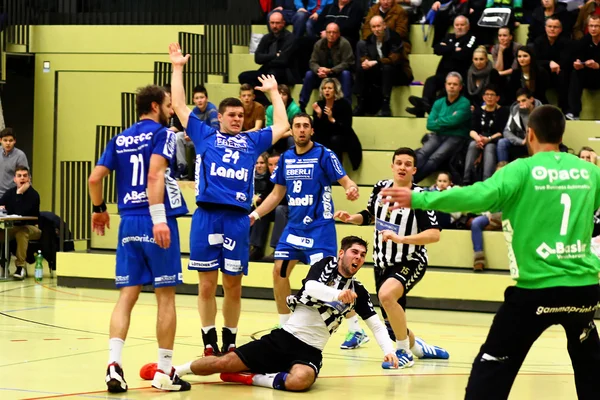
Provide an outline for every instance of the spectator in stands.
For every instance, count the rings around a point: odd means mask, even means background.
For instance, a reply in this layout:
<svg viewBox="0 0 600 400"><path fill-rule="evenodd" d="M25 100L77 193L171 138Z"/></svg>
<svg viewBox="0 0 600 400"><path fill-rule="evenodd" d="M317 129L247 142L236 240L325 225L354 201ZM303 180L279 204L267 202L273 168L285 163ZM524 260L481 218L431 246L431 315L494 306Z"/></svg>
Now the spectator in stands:
<svg viewBox="0 0 600 400"><path fill-rule="evenodd" d="M390 105L391 93L393 85L409 85L414 80L404 43L400 35L386 26L382 17L376 14L369 22L373 33L364 41L359 42L357 49L357 56L360 63L357 67L356 80L354 90L357 95L357 106L353 113L358 116L364 115L368 104L376 103L378 99L382 99L381 107L377 116L387 117L392 116Z"/></svg>
<svg viewBox="0 0 600 400"><path fill-rule="evenodd" d="M272 9L269 13L267 17L267 26L269 26L270 17L273 12L279 12L283 15L286 26L294 23L294 17L296 14L296 8L294 0L273 0L271 5ZM303 26L307 23L304 21ZM294 25L294 31L296 28Z"/></svg>
<svg viewBox="0 0 600 400"><path fill-rule="evenodd" d="M434 26L434 35L432 44L434 49L446 36L450 27L451 21L455 21L458 16L463 16L467 18L471 13L468 1L464 0L452 0L448 1L444 1L443 7L441 1L435 1L430 9L436 12L433 24Z"/></svg>
<svg viewBox="0 0 600 400"><path fill-rule="evenodd" d="M192 111L200 120L204 122L212 128L219 130L220 126L218 118L218 111L215 105L208 101L208 96L206 88L201 84L193 88L193 101L195 105ZM193 143L182 128L182 130L177 130L176 138L177 137L176 143L177 155L176 153L177 163L177 171L176 176L180 179L187 179L188 176L193 176L193 171L189 171L188 165L188 160L195 160L195 151Z"/></svg>
<svg viewBox="0 0 600 400"><path fill-rule="evenodd" d="M295 40L294 35L285 29L285 23L282 13L278 12L273 12L270 16L269 22L270 28L270 32L262 37L256 50L254 55L255 63L262 66L256 71L247 71L240 73L238 79L240 84L248 84L253 88L261 85L257 78L264 74L273 74L279 84L293 84L296 80L291 67L293 63L292 58L295 47ZM269 104L264 95L260 92L261 96L259 100L260 104Z"/></svg>
<svg viewBox="0 0 600 400"><path fill-rule="evenodd" d="M598 157L598 156L596 152L591 147L585 146L580 149L578 156L579 158L597 165Z"/></svg>
<svg viewBox="0 0 600 400"><path fill-rule="evenodd" d="M497 153L496 149L498 141L503 137L503 131L509 116L509 109L499 105L500 96L498 87L494 85L488 85L485 89L483 98L484 102L484 106L475 106L471 120L471 128L470 135L473 140L469 144L465 164L465 168L463 180L463 185L469 185L480 180L485 180L494 174L497 163ZM481 174L477 173L479 170Z"/></svg>
<svg viewBox="0 0 600 400"><path fill-rule="evenodd" d="M302 111L291 95L291 91L287 85L278 85L278 90L286 107L288 120L291 122L294 116ZM279 153L280 153L286 150L290 147L294 145L293 139L291 136L291 129L283 135L282 139L273 146L274 150ZM266 110L266 127L273 125L273 106L269 105Z"/></svg>
<svg viewBox="0 0 600 400"><path fill-rule="evenodd" d="M16 137L12 129L13 128L4 128L0 133L0 140L2 144L2 156L0 162L0 197L8 190L15 187L15 181L14 179L17 166L24 166L28 168L29 166L25 153L19 149L15 147L16 141Z"/></svg>
<svg viewBox="0 0 600 400"><path fill-rule="evenodd" d="M483 250L483 230L502 230L502 213L500 212L492 213L487 212L473 218L467 223L471 230L471 237L473 245L474 257L473 270L476 272L480 272L484 271L486 264L485 254Z"/></svg>
<svg viewBox="0 0 600 400"><path fill-rule="evenodd" d="M590 1L588 0L580 9L576 22L573 29L573 40L580 40L589 33L588 24L590 15L600 15L600 0L594 0Z"/></svg>
<svg viewBox="0 0 600 400"><path fill-rule="evenodd" d="M359 39L360 31L364 15L364 11L359 3L353 0L334 0L332 3L324 7L323 11L320 15L317 24L318 28L317 33L321 38L325 37L326 27L332 22L338 25L342 37L348 40L354 50Z"/></svg>
<svg viewBox="0 0 600 400"><path fill-rule="evenodd" d="M456 72L450 72L446 78L446 97L438 99L433 105L432 109L427 121L427 128L431 133L421 149L416 150L417 158L417 171L414 179L417 184L432 173L455 154L462 152L469 137L471 118L470 102L460 94L463 88L462 75Z"/></svg>
<svg viewBox="0 0 600 400"><path fill-rule="evenodd" d="M262 202L270 193L275 185L270 180L270 175L268 167L268 153L262 153L258 158L255 166L254 177L254 186L253 209L259 206ZM262 259L264 255L264 249L269 229L270 223L273 219L275 213L271 212L255 222L250 229L250 253L249 257L250 261L256 261Z"/></svg>
<svg viewBox="0 0 600 400"><path fill-rule="evenodd" d="M529 45L533 44L538 37L542 37L547 30L547 21L550 17L554 17L560 21L565 32L571 32L573 25L571 16L567 11L566 5L555 0L541 0L541 5L533 11L529 27L527 43Z"/></svg>
<svg viewBox="0 0 600 400"><path fill-rule="evenodd" d="M248 84L242 84L240 88L240 99L243 105L244 111L244 118L242 131L248 132L249 131L257 131L264 127L265 119L265 110L263 105L255 101L254 88Z"/></svg>
<svg viewBox="0 0 600 400"><path fill-rule="evenodd" d="M284 197L274 211L274 225L271 233L270 246L274 249L276 248L283 231L287 224L288 216L287 196ZM273 153L268 159L268 164L269 174L272 175L278 164L280 153ZM264 258L263 261L270 262L274 262L274 253ZM266 197L261 196L261 203Z"/></svg>
<svg viewBox="0 0 600 400"><path fill-rule="evenodd" d="M589 33L584 36L581 40L575 42L573 56L574 60L573 65L574 69L571 74L569 89L569 111L566 115L567 119L574 120L579 119L579 115L582 109L581 98L584 88L595 90L600 89L600 14L594 14L589 17L588 25Z"/></svg>
<svg viewBox="0 0 600 400"><path fill-rule="evenodd" d="M300 108L304 113L313 89L319 87L321 81L327 77L335 77L341 82L344 98L350 103L352 99L352 75L351 70L354 68L355 60L353 49L347 39L340 36L340 27L335 23L329 23L326 28L326 37L318 40L314 46L309 65L310 69L306 73L300 95Z"/></svg>
<svg viewBox="0 0 600 400"><path fill-rule="evenodd" d="M320 100L312 105L313 110L314 130L313 141L317 142L330 149L336 154L341 162L345 146L345 141L350 134L352 127L352 111L350 103L343 99L343 95L339 81L334 78L326 78L322 80L319 90L320 94Z"/></svg>
<svg viewBox="0 0 600 400"><path fill-rule="evenodd" d="M454 23L454 33L446 35L442 41L434 46L434 53L442 57L439 63L436 71L436 75L429 77L426 81L423 90L423 97L410 96L409 100L414 107L406 109L406 111L419 117L424 117L424 114L430 110L433 103L438 96L438 92L444 89L447 75L451 72L456 72L461 75L462 81L466 80L468 70L472 61L472 57L476 42L476 38L469 31L469 20L462 15L455 18Z"/></svg>
<svg viewBox="0 0 600 400"><path fill-rule="evenodd" d="M319 17L325 7L334 0L293 0L296 8L296 13L292 20L293 26L294 36L299 39L306 32L308 37L313 37L317 35L319 31L316 28Z"/></svg>
<svg viewBox="0 0 600 400"><path fill-rule="evenodd" d="M404 43L405 49L408 55L411 51L409 36L409 18L406 10L393 0L380 0L379 3L373 5L369 10L365 18L365 22L362 27L362 33L361 37L364 41L373 33L370 26L370 21L373 16L380 16L382 17L387 28L398 33Z"/></svg>
<svg viewBox="0 0 600 400"><path fill-rule="evenodd" d="M492 63L489 59L489 55L485 47L486 46L479 46L473 53L473 62L468 71L467 76L467 86L466 97L470 100L472 105L478 107L482 104L484 91L490 84L495 85L499 85L500 77L498 71L494 69Z"/></svg>
<svg viewBox="0 0 600 400"><path fill-rule="evenodd" d="M7 214L35 217L39 217L40 199L38 192L32 187L28 167L20 165L15 167L13 179L15 185L3 193L0 199L0 206L4 207ZM0 239L3 244L6 233L10 239L15 239L17 244L15 266L16 264L16 270L13 276L18 279L24 279L27 273L26 268L26 258L28 245L30 240L38 240L41 236L41 232L37 226L37 221L16 221L10 231L0 230ZM4 273L3 268L9 266L0 266L0 272Z"/></svg>
<svg viewBox="0 0 600 400"><path fill-rule="evenodd" d="M498 168L502 167L512 160L517 158L528 157L528 152L526 142L526 136L529 116L535 107L543 105L539 100L535 99L533 93L527 88L520 88L517 92L517 102L511 106L510 111L509 118L503 132L503 138L498 141L497 150Z"/></svg>
<svg viewBox="0 0 600 400"><path fill-rule="evenodd" d="M532 47L527 46L523 46L518 49L517 55L517 59L519 66L514 70L510 76L507 88L504 94L510 102L515 101L518 88L526 88L530 90L535 98L544 104L548 103L546 92L550 79L549 74L545 69L540 67Z"/></svg>
<svg viewBox="0 0 600 400"><path fill-rule="evenodd" d="M442 171L438 173L435 184L428 188L429 191L442 191L447 190L452 188L453 186L452 178L450 173L446 171ZM448 213L437 212L439 225L443 229L451 229L454 221L452 215Z"/></svg>
<svg viewBox="0 0 600 400"><path fill-rule="evenodd" d="M513 41L513 36L509 27L505 26L498 30L498 43L492 47L492 56L494 64L494 68L498 71L501 77L510 76L514 69L518 68L517 51L522 45Z"/></svg>
<svg viewBox="0 0 600 400"><path fill-rule="evenodd" d="M556 89L558 96L558 104L564 113L568 113L568 85L571 67L570 64L571 40L562 35L562 27L560 19L554 15L546 19L545 34L535 39L533 44L538 64L541 68L545 69L549 76L547 87Z"/></svg>

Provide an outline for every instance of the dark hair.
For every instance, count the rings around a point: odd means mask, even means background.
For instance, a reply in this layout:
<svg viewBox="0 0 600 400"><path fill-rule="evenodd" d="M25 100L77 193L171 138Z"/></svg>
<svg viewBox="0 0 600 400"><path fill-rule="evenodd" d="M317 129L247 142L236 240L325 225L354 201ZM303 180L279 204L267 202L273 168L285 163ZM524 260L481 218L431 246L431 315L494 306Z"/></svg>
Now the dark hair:
<svg viewBox="0 0 600 400"><path fill-rule="evenodd" d="M12 139L16 139L15 135L12 128L8 128L8 127L0 131L0 139L10 136L14 138Z"/></svg>
<svg viewBox="0 0 600 400"><path fill-rule="evenodd" d="M171 94L171 84L165 84L163 87L166 93Z"/></svg>
<svg viewBox="0 0 600 400"><path fill-rule="evenodd" d="M578 157L581 157L581 153L584 151L595 152L591 147L587 146L583 146L578 153Z"/></svg>
<svg viewBox="0 0 600 400"><path fill-rule="evenodd" d="M15 169L15 176L18 171L26 171L29 175L29 168L26 166L21 165L17 165Z"/></svg>
<svg viewBox="0 0 600 400"><path fill-rule="evenodd" d="M283 84L279 84L278 87L278 92L287 94L287 101L285 105L287 110L287 108L291 103L293 101L290 88L287 85Z"/></svg>
<svg viewBox="0 0 600 400"><path fill-rule="evenodd" d="M600 20L600 15L596 14L591 14L588 18L588 24L590 20Z"/></svg>
<svg viewBox="0 0 600 400"><path fill-rule="evenodd" d="M525 52L530 56L529 73L529 88L533 91L535 91L536 85L536 81L538 73L538 68L537 59L533 47L527 46L522 46L517 49L517 57L519 51ZM521 70L522 75L522 69L519 63L518 69Z"/></svg>
<svg viewBox="0 0 600 400"><path fill-rule="evenodd" d="M509 34L509 35L513 35L512 29L509 26L505 25L501 27L498 30L498 31L502 29L504 29L508 30Z"/></svg>
<svg viewBox="0 0 600 400"><path fill-rule="evenodd" d="M282 155L279 152L275 151L274 151L270 154L269 154L268 158L276 157L280 157Z"/></svg>
<svg viewBox="0 0 600 400"><path fill-rule="evenodd" d="M439 172L437 178L436 177L436 181L438 177L439 179L439 176L443 174L447 176L449 180L450 183L453 183L451 174L447 171L444 170Z"/></svg>
<svg viewBox="0 0 600 400"><path fill-rule="evenodd" d="M368 244L366 241L359 237L355 236L346 236L348 237L344 237L341 241L341 248L344 252L355 244L361 245L361 246L365 247L365 250L368 251Z"/></svg>
<svg viewBox="0 0 600 400"><path fill-rule="evenodd" d="M516 93L515 97L517 98L523 95L524 95L528 98L533 98L534 96L531 90L527 88L519 88L516 92Z"/></svg>
<svg viewBox="0 0 600 400"><path fill-rule="evenodd" d="M152 113L152 103L156 103L160 106L163 102L167 94L164 88L156 85L148 85L137 90L136 102L136 106L138 118L144 115Z"/></svg>
<svg viewBox="0 0 600 400"><path fill-rule="evenodd" d="M554 106L550 105L543 105L535 108L529 117L528 126L533 130L536 137L541 144L561 144L566 124L565 118L561 110Z"/></svg>
<svg viewBox="0 0 600 400"><path fill-rule="evenodd" d="M229 97L222 100L219 106L218 112L222 114L224 113L227 107L242 107L243 109L243 105L240 99L238 98Z"/></svg>
<svg viewBox="0 0 600 400"><path fill-rule="evenodd" d="M243 91L252 91L254 94L254 89L250 84L246 83L245 83L240 86L240 94Z"/></svg>
<svg viewBox="0 0 600 400"><path fill-rule="evenodd" d="M194 95L197 93L203 93L208 99L208 94L206 88L202 85L198 85L193 88L193 91L192 95Z"/></svg>
<svg viewBox="0 0 600 400"><path fill-rule="evenodd" d="M402 147L395 150L395 151L392 158L392 163L396 162L395 161L396 156L401 155L408 155L412 157L414 161L414 165L416 166L417 162L417 157L415 152L413 149L406 147Z"/></svg>
<svg viewBox="0 0 600 400"><path fill-rule="evenodd" d="M546 22L550 20L557 21L561 24L561 29L562 27L562 21L555 15L553 15L549 17L546 20Z"/></svg>
<svg viewBox="0 0 600 400"><path fill-rule="evenodd" d="M499 95L499 90L498 86L492 83L489 83L485 88L483 92L485 95L485 92L489 90L489 91L493 91L498 97Z"/></svg>
<svg viewBox="0 0 600 400"><path fill-rule="evenodd" d="M306 113L304 113L300 112L292 117L291 125L293 125L295 119L298 118L307 118L312 129L313 125L313 122L311 116Z"/></svg>

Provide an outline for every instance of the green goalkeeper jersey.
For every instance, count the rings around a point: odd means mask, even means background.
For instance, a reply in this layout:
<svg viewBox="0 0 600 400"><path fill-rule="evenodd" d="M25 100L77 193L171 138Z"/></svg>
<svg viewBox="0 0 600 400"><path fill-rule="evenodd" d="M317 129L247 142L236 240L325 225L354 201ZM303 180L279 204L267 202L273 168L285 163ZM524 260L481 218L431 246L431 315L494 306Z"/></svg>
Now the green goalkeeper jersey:
<svg viewBox="0 0 600 400"><path fill-rule="evenodd" d="M514 161L495 173L491 178L468 187L455 188L441 192L413 192L412 197L412 208L450 212L462 211L469 212L502 211L503 229L508 248L510 272L518 287L534 289L562 286L581 286L599 284L600 260L590 251L594 211L600 207L600 169L593 164L582 160L571 154L555 152L541 152L531 157Z"/></svg>

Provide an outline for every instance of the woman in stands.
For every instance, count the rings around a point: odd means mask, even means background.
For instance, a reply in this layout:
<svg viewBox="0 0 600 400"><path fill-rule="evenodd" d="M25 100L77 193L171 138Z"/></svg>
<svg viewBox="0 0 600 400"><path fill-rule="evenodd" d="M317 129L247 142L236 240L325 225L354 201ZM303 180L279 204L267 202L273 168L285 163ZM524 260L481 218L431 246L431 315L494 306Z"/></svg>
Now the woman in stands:
<svg viewBox="0 0 600 400"><path fill-rule="evenodd" d="M281 84L278 86L278 90L286 107L287 116L289 121L291 122L294 116L301 112L299 105L294 100L291 95L291 91L287 85ZM295 144L294 143L291 134L291 128L272 148L278 153L282 153ZM273 106L269 105L266 110L266 127L273 125Z"/></svg>
<svg viewBox="0 0 600 400"><path fill-rule="evenodd" d="M498 72L501 77L510 76L514 69L518 68L517 55L517 51L522 45L513 41L513 36L511 30L507 25L498 30L498 43L492 47L492 55L494 67Z"/></svg>
<svg viewBox="0 0 600 400"><path fill-rule="evenodd" d="M489 54L484 46L480 46L474 51L472 59L473 62L468 71L467 76L467 97L475 107L481 106L485 89L490 84L495 85L499 84L500 77L498 71L493 68L492 62L489 61Z"/></svg>
<svg viewBox="0 0 600 400"><path fill-rule="evenodd" d="M533 94L535 99L539 100L544 104L548 104L546 93L548 82L550 78L547 71L539 66L532 48L527 46L521 46L517 52L517 59L519 66L511 73L505 96L510 102L516 101L516 93L519 88L528 88Z"/></svg>
<svg viewBox="0 0 600 400"><path fill-rule="evenodd" d="M352 126L352 109L350 103L343 98L343 94L340 82L334 78L324 78L319 89L321 99L313 104L314 135L313 140L332 150L341 161L345 146L345 142L351 134Z"/></svg>

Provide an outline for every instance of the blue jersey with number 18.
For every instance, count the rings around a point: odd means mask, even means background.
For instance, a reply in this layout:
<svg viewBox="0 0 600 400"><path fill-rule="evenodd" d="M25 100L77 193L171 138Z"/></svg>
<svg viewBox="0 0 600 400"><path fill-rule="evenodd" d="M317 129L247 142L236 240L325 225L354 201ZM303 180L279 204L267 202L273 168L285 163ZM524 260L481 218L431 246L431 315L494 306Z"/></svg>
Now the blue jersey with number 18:
<svg viewBox="0 0 600 400"><path fill-rule="evenodd" d="M272 131L270 127L258 131L244 132L234 135L222 133L200 121L196 115L190 113L186 132L193 142L196 150L196 174L195 178L196 190L196 201L201 202L235 206L250 211L253 193L255 163L259 155L267 150L272 144Z"/></svg>
<svg viewBox="0 0 600 400"><path fill-rule="evenodd" d="M151 120L141 120L112 139L107 146L97 165L103 166L116 173L116 180L119 214L124 215L149 215L149 204L147 194L147 178L151 155L156 154L166 159L169 164L165 176L165 193L164 200L166 215L172 217L186 214L188 210L180 189L173 175L175 163L176 135L160 124Z"/></svg>

